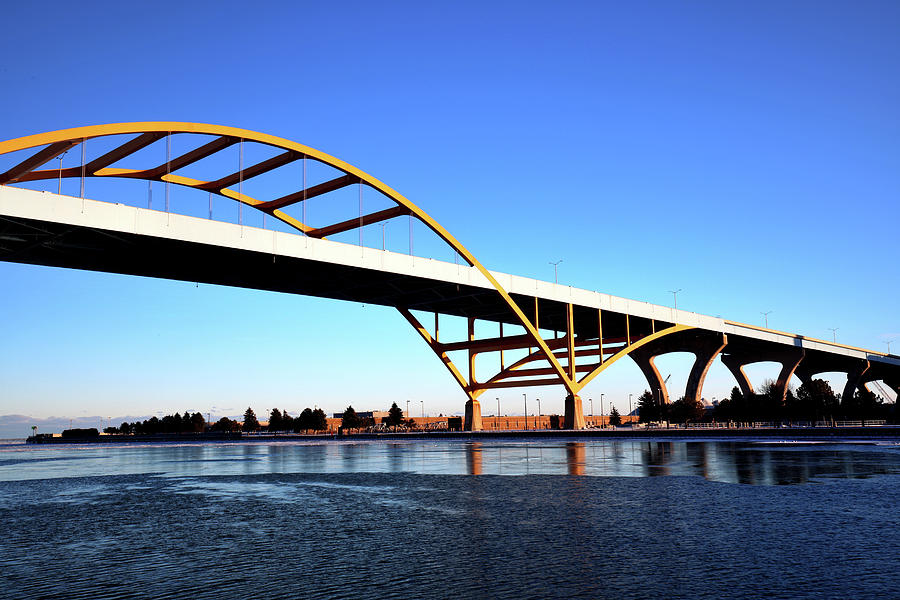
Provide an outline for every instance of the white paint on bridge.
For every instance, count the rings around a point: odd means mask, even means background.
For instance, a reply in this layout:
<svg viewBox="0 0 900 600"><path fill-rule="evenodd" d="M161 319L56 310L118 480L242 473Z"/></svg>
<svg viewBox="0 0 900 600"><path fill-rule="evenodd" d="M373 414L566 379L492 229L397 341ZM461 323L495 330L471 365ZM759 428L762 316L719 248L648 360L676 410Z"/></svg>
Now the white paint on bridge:
<svg viewBox="0 0 900 600"><path fill-rule="evenodd" d="M161 238L314 261L488 289L494 288L479 271L473 267L360 246L178 214L0 185L0 215L71 225L100 230ZM696 313L518 276L492 271L492 275L510 294L536 297L545 300L686 325L717 332L852 357L877 361L900 366L900 360L875 352L739 323Z"/></svg>

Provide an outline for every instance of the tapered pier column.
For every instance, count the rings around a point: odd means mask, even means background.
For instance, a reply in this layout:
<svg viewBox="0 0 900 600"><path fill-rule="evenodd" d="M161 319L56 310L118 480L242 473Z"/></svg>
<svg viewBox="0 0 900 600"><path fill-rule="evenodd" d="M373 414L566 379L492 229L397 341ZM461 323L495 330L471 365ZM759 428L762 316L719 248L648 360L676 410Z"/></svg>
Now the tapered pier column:
<svg viewBox="0 0 900 600"><path fill-rule="evenodd" d="M865 382L864 377L870 366L869 361L864 361L848 372L848 378L843 391L841 399L844 403L852 401L854 395L857 389L861 389Z"/></svg>
<svg viewBox="0 0 900 600"><path fill-rule="evenodd" d="M483 425L480 401L471 399L466 402L465 409L465 414L464 429L467 431L483 431Z"/></svg>
<svg viewBox="0 0 900 600"><path fill-rule="evenodd" d="M564 429L575 430L585 429L585 420L582 407L582 401L580 396L571 394L566 397L565 402Z"/></svg>

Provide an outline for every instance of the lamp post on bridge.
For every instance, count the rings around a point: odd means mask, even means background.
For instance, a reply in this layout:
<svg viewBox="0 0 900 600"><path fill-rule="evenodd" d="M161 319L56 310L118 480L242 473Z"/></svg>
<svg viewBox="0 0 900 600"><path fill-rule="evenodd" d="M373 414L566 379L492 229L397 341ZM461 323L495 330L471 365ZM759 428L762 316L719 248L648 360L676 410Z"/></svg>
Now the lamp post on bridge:
<svg viewBox="0 0 900 600"><path fill-rule="evenodd" d="M887 346L887 354L889 355L891 354L890 347L891 344L893 340L889 340L885 342Z"/></svg>
<svg viewBox="0 0 900 600"><path fill-rule="evenodd" d="M677 310L677 293L683 291L681 287L679 289L672 291L674 290L669 290L669 292L673 294L674 302L674 310L678 311Z"/></svg>
<svg viewBox="0 0 900 600"><path fill-rule="evenodd" d="M768 328L768 323L767 318L769 313L770 314L775 311L770 310L769 311L761 312L760 315L761 313L764 317L765 321L765 328L769 329Z"/></svg>
<svg viewBox="0 0 900 600"><path fill-rule="evenodd" d="M561 258L560 260L555 262L551 261L547 264L550 264L554 266L554 283L558 285L558 265L563 261Z"/></svg>
<svg viewBox="0 0 900 600"><path fill-rule="evenodd" d="M827 329L832 331L833 335L833 343L837 344L836 343L836 331L840 328L827 328Z"/></svg>

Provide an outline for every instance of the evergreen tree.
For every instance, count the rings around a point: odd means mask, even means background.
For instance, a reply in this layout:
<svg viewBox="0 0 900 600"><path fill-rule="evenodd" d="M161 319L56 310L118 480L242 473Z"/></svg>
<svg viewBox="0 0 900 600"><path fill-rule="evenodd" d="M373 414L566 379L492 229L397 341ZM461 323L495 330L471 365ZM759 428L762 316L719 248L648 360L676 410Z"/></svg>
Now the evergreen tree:
<svg viewBox="0 0 900 600"><path fill-rule="evenodd" d="M360 419L352 406L349 406L344 412L342 416L342 427L346 430L359 428L361 424Z"/></svg>
<svg viewBox="0 0 900 600"><path fill-rule="evenodd" d="M211 426L211 430L221 432L229 432L234 431L238 429L238 423L226 417L221 417L216 423Z"/></svg>
<svg viewBox="0 0 900 600"><path fill-rule="evenodd" d="M395 401L389 410L389 414L388 421L391 426L398 426L402 423L403 419L403 412L398 406Z"/></svg>
<svg viewBox="0 0 900 600"><path fill-rule="evenodd" d="M325 412L320 408L316 408L312 414L311 428L315 431L325 431L327 428L327 420Z"/></svg>
<svg viewBox="0 0 900 600"><path fill-rule="evenodd" d="M681 397L672 404L669 410L670 419L678 423L697 422L703 418L705 411L702 404L697 400Z"/></svg>
<svg viewBox="0 0 900 600"><path fill-rule="evenodd" d="M648 389L638 398L639 423L647 423L661 420L660 419L660 408L653 395Z"/></svg>
<svg viewBox="0 0 900 600"><path fill-rule="evenodd" d="M248 407L244 414L244 420L242 430L246 432L257 431L260 429L260 425L255 414L252 408Z"/></svg>
<svg viewBox="0 0 900 600"><path fill-rule="evenodd" d="M313 428L313 411L307 407L300 414L296 420L296 426L294 430L307 432Z"/></svg>
<svg viewBox="0 0 900 600"><path fill-rule="evenodd" d="M283 429L282 420L282 414L277 408L273 408L270 413L268 429L269 432L279 431Z"/></svg>
<svg viewBox="0 0 900 600"><path fill-rule="evenodd" d="M841 408L845 418L855 420L869 420L886 418L886 413L883 409L881 397L877 396L866 388L861 386L855 393L849 402L841 402Z"/></svg>
<svg viewBox="0 0 900 600"><path fill-rule="evenodd" d="M621 417L617 409L616 409L614 405L610 413L609 420L609 424L612 426L621 426Z"/></svg>
<svg viewBox="0 0 900 600"><path fill-rule="evenodd" d="M206 422L201 413L197 412L190 416L191 429L195 432L203 432L206 427Z"/></svg>
<svg viewBox="0 0 900 600"><path fill-rule="evenodd" d="M839 407L838 398L828 383L821 379L814 379L800 386L797 391L797 400L804 419L812 421L831 420Z"/></svg>

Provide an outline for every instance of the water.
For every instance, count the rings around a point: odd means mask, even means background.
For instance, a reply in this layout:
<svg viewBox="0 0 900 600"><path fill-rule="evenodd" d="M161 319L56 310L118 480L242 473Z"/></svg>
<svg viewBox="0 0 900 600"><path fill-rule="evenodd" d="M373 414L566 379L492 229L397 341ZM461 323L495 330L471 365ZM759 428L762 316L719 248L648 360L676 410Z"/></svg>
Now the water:
<svg viewBox="0 0 900 600"><path fill-rule="evenodd" d="M900 494L900 445L610 441L556 441L259 443L121 446L0 446L0 598L549 598L899 598L896 499Z"/></svg>

